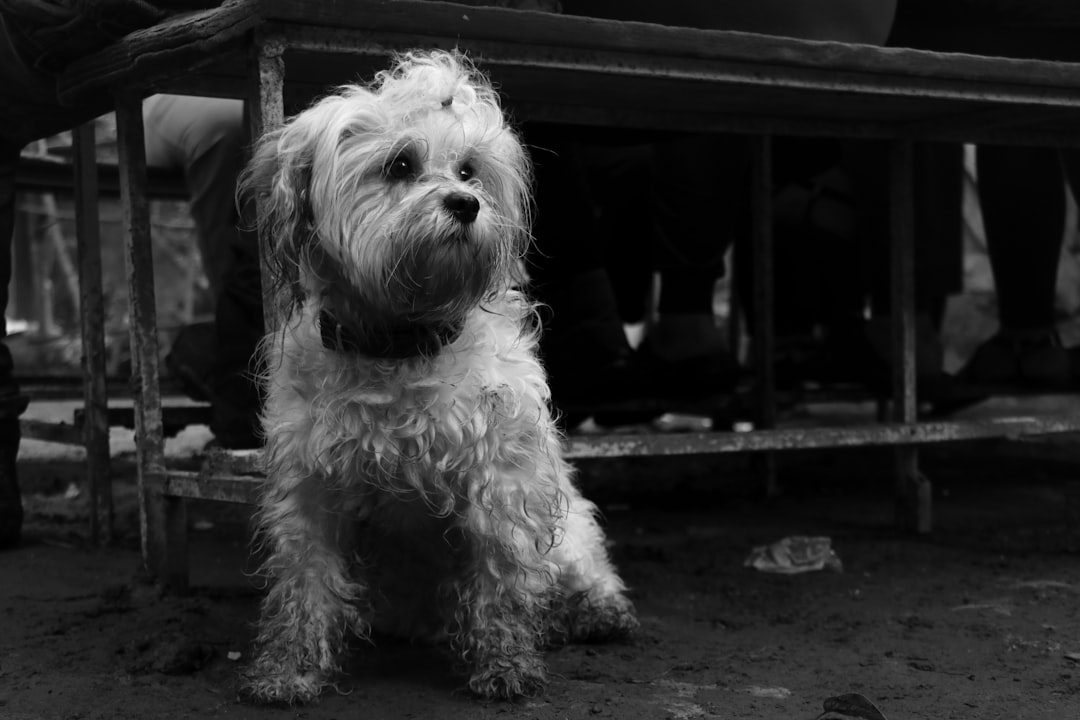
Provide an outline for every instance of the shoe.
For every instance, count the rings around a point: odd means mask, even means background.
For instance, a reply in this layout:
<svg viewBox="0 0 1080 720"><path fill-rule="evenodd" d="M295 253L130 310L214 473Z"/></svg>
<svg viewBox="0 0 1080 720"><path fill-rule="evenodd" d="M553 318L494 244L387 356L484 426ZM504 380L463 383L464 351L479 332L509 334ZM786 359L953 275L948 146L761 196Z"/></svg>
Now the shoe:
<svg viewBox="0 0 1080 720"><path fill-rule="evenodd" d="M556 409L560 424L567 429L572 429L599 410L616 407L621 408L636 398L653 395L651 377L628 344L612 346L605 353L584 353L579 357L570 357L568 353L550 354L545 363L548 373L553 405ZM654 416L651 410L647 410L648 419Z"/></svg>
<svg viewBox="0 0 1080 720"><path fill-rule="evenodd" d="M915 319L915 359L916 389L919 402L919 418L942 418L983 401L988 397L985 388L975 387L963 376L947 374L944 370L944 347L938 332L927 313L919 313ZM879 394L888 396L892 394L891 351L891 322L885 318L871 320L867 323L866 334L879 360L876 367L877 377L872 386L876 384Z"/></svg>
<svg viewBox="0 0 1080 720"><path fill-rule="evenodd" d="M259 389L253 378L245 372L233 374L231 379L215 380L211 388L212 414L210 429L219 446L228 449L252 449L262 447L263 441L259 420L261 405Z"/></svg>
<svg viewBox="0 0 1080 720"><path fill-rule="evenodd" d="M219 348L219 329L213 321L184 326L178 334L166 359L166 364L170 372L179 379L186 395L195 400L210 403L212 407L211 429L217 446L228 449L253 449L263 446L258 420L260 406L259 393L255 382L246 371L229 372L224 380L217 378L223 372Z"/></svg>
<svg viewBox="0 0 1080 720"><path fill-rule="evenodd" d="M608 362L587 371L583 364L577 366L575 380L569 388L552 383L557 406L567 414L567 427L572 427L591 415L597 424L604 427L615 427L648 423L664 414L688 405L700 406L703 401L727 396L734 390L742 370L728 353L717 353L685 359L667 359L659 357L646 342L636 350L627 349Z"/></svg>
<svg viewBox="0 0 1080 720"><path fill-rule="evenodd" d="M1072 359L1068 350L1062 346L1060 338L1054 329L1023 331L1003 329L980 346L960 374L970 382L985 385L1007 385L1034 390L1069 390L1073 385Z"/></svg>
<svg viewBox="0 0 1080 720"><path fill-rule="evenodd" d="M710 417L718 413L719 406L729 400L741 376L741 369L731 355L725 352L715 352L708 355L689 358L665 359L655 356L646 343L636 351L636 362L649 381L617 407L611 407L592 413L596 424L608 428L655 422L666 414L684 412L688 415Z"/></svg>
<svg viewBox="0 0 1080 720"><path fill-rule="evenodd" d="M635 354L644 371L651 377L652 391L661 397L678 398L689 396L697 398L728 394L735 388L742 374L742 369L734 357L725 350L718 349L705 354L688 357L674 358L663 358L647 340L638 349Z"/></svg>
<svg viewBox="0 0 1080 720"><path fill-rule="evenodd" d="M216 328L214 322L204 322L184 326L178 333L165 359L165 364L170 374L178 379L185 394L192 399L201 402L209 402L211 397L210 386L214 361L217 355L217 343Z"/></svg>
<svg viewBox="0 0 1080 720"><path fill-rule="evenodd" d="M232 427L212 426L213 439L210 443L211 446L232 450L240 450L257 449L263 447L264 442L258 430L244 425L239 425Z"/></svg>
<svg viewBox="0 0 1080 720"><path fill-rule="evenodd" d="M778 374L777 387L790 387L809 382L826 386L857 385L882 398L887 398L892 394L891 353L891 327L885 318L876 320L835 323L815 348L812 344L799 349L798 364L785 367L785 375ZM916 322L916 386L922 415L926 417L944 417L985 400L987 396L985 388L973 387L966 378L945 373L943 366L944 349L928 316L918 315Z"/></svg>

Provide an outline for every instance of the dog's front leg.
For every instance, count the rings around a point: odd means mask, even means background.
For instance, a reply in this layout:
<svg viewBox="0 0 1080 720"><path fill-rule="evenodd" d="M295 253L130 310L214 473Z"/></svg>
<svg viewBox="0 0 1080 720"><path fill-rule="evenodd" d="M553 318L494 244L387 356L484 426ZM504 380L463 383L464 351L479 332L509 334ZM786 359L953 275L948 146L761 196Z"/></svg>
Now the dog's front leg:
<svg viewBox="0 0 1080 720"><path fill-rule="evenodd" d="M521 696L535 696L543 691L547 684L546 668L541 652L543 612L553 592L553 573L543 554L552 541L553 522L537 521L546 515L547 507L525 508L522 498L504 495L495 489L479 503L474 501L462 516L470 554L467 569L458 589L459 599L455 646L469 667L469 688L481 697L510 699Z"/></svg>
<svg viewBox="0 0 1080 720"><path fill-rule="evenodd" d="M260 508L259 525L270 554L263 567L272 582L262 606L257 641L257 656L243 674L243 689L254 698L262 701L294 703L313 700L339 670L337 658L349 633L364 634L364 624L355 604L363 588L349 577L343 550L350 525L341 513L341 500L325 490L325 479L310 475L299 483L271 477L272 487Z"/></svg>

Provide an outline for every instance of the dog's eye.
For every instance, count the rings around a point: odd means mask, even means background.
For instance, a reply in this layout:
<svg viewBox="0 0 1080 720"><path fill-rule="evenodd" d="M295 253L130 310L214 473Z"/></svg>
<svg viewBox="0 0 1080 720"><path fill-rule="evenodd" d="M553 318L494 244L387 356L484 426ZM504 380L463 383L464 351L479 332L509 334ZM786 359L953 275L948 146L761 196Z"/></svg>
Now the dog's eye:
<svg viewBox="0 0 1080 720"><path fill-rule="evenodd" d="M458 170L459 180L466 181L472 179L476 174L476 169L472 164L467 162L461 165Z"/></svg>
<svg viewBox="0 0 1080 720"><path fill-rule="evenodd" d="M402 155L398 155L391 160L386 166L384 170L386 177L395 180L403 180L408 178L414 174L413 165L409 157Z"/></svg>

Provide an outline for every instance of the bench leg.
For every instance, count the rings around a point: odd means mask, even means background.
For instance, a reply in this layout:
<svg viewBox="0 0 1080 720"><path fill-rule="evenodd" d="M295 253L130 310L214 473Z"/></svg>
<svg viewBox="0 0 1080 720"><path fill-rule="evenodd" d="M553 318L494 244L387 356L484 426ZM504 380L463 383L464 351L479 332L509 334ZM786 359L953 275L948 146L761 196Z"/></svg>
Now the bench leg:
<svg viewBox="0 0 1080 720"><path fill-rule="evenodd" d="M125 255L129 284L130 325L140 511L140 525L143 559L148 571L171 587L182 590L187 586L187 549L186 510L183 499L165 496L166 467L159 376L159 361L149 208L146 192L146 167L141 100L135 96L117 96L116 110L121 193L125 239Z"/></svg>
<svg viewBox="0 0 1080 720"><path fill-rule="evenodd" d="M279 127L284 123L284 104L283 99L285 70L283 54L284 46L280 39L272 36L260 36L254 45L251 59L252 83L248 90L249 130L254 144L263 134ZM267 333L273 333L277 325L277 305L272 274L266 260L269 256L269 239L260 231L258 239L263 303L264 326ZM255 217L260 217L259 207L260 201L256 199Z"/></svg>
<svg viewBox="0 0 1080 720"><path fill-rule="evenodd" d="M774 308L772 174L772 148L771 135L753 136L751 144L751 163L752 257L754 302L753 323L753 356L757 397L757 429L773 429L776 424L776 410L774 364ZM776 457L773 451L754 454L754 471L761 482L767 497L774 497L780 492L777 483Z"/></svg>
<svg viewBox="0 0 1080 720"><path fill-rule="evenodd" d="M890 164L890 235L892 358L892 421L900 423L913 423L917 421L915 326L914 213L913 148L911 140L898 139L892 142ZM897 522L902 528L920 533L930 533L932 522L931 489L929 480L920 473L917 446L899 446L894 449Z"/></svg>
<svg viewBox="0 0 1080 720"><path fill-rule="evenodd" d="M86 450L91 510L90 517L92 543L105 544L111 540L113 533L113 499L110 481L109 430L107 415L106 361L103 284L98 200L99 200L94 127L92 122L77 127L73 133L75 189L76 234L77 238L81 332L83 355L82 371L83 377L84 413L82 428L84 446Z"/></svg>

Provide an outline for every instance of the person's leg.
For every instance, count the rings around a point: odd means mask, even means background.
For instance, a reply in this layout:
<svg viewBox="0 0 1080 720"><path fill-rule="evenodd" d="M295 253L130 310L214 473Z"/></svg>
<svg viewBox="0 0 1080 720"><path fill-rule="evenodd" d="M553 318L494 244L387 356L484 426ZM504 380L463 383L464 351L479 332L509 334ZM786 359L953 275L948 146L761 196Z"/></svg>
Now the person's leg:
<svg viewBox="0 0 1080 720"><path fill-rule="evenodd" d="M1075 200L1080 193L1080 150L1073 148L1065 148L1058 151L1065 178Z"/></svg>
<svg viewBox="0 0 1080 720"><path fill-rule="evenodd" d="M239 219L235 196L237 179L244 166L248 137L244 120L243 102L239 100L169 95L157 95L148 99L144 105L147 157L150 165L170 165L182 168L189 188L191 213L196 225L203 266L214 298L219 296L223 288L222 278L232 259L232 249Z"/></svg>
<svg viewBox="0 0 1080 720"><path fill-rule="evenodd" d="M642 208L649 206L650 186L642 179L648 176L653 151L639 132L627 138L628 143L604 143L602 138L592 138L582 146L584 161L596 207L597 229L602 258L614 292L620 318L626 324L642 324L650 318L654 270L651 254L653 240L650 224L643 221Z"/></svg>
<svg viewBox="0 0 1080 720"><path fill-rule="evenodd" d="M940 336L947 297L962 290L963 235L962 230L962 146L954 143L917 143L913 150L913 248L916 279L915 290L917 372L925 387L944 372L944 348ZM891 219L890 194L890 161L887 143L874 142L866 153L872 162L865 166L856 181L857 187L872 186L875 198L862 197L866 233L864 241L871 250L868 273L863 275L873 314L866 328L878 357L890 358L892 345L891 318L892 300L890 246Z"/></svg>
<svg viewBox="0 0 1080 720"><path fill-rule="evenodd" d="M20 440L19 415L26 409L28 399L21 395L13 377L13 363L11 353L5 342L5 327L0 323L0 548L9 547L17 543L20 537L23 517L20 492L17 477L16 459ZM15 174L20 147L0 141L0 316L5 315L8 304L12 262L12 240L15 218Z"/></svg>
<svg viewBox="0 0 1080 720"><path fill-rule="evenodd" d="M635 373L630 349L600 247L592 199L575 129L542 125L527 126L525 137L532 150L536 182L535 190L536 212L533 229L535 244L528 265L533 296L543 305L544 329L541 345L556 404L566 405L623 399L637 390L645 378Z"/></svg>
<svg viewBox="0 0 1080 720"><path fill-rule="evenodd" d="M1056 276L1064 222L1064 187L1057 150L1046 148L1018 148L994 146L980 146L977 151L978 184L990 258L997 293L999 320L1003 328L1019 331L1045 331L1053 327Z"/></svg>
<svg viewBox="0 0 1080 720"><path fill-rule="evenodd" d="M649 346L657 357L671 363L701 358L718 361L726 352L726 338L715 323L714 302L716 281L724 274L724 257L733 240L736 212L747 202L748 148L745 138L731 135L702 135L671 138L654 142L650 173L650 205L655 246L653 256L660 275L657 323L650 329ZM723 372L734 373L733 363L723 362Z"/></svg>
<svg viewBox="0 0 1080 720"><path fill-rule="evenodd" d="M214 409L211 427L217 443L229 448L258 447L257 418L260 403L254 365L256 351L264 330L257 237L253 231L242 229L236 198L237 180L243 168L248 139L243 104L240 100L162 95L151 97L144 105L147 134L148 163L178 166L184 171L190 195L190 209L196 225L203 265L215 300L215 320L212 328L187 327L178 336L167 360L170 368L190 385L193 394L209 399Z"/></svg>
<svg viewBox="0 0 1080 720"><path fill-rule="evenodd" d="M1055 327L1056 280L1064 226L1065 186L1058 150L1048 148L1019 148L981 145L977 151L978 187L997 299L1000 331L993 339L979 348L968 367L972 379L984 382L1016 382L1036 386L1061 386L1070 383L1069 356L1060 346Z"/></svg>
<svg viewBox="0 0 1080 720"><path fill-rule="evenodd" d="M866 344L863 334L863 310L865 306L865 267L856 233L856 208L849 168L842 164L845 143L833 139L778 137L773 141L773 263L775 352L774 365L778 385L797 385L803 382L848 382L862 377L852 368L865 369L863 358L850 351L849 338L857 338L864 350ZM740 214L735 260L737 289L745 318L754 315L753 248L749 206L745 202Z"/></svg>
<svg viewBox="0 0 1080 720"><path fill-rule="evenodd" d="M262 443L258 426L258 413L262 405L259 383L255 380L259 372L258 347L264 333L263 310L257 236L253 230L244 229L235 233L229 248L230 260L223 273L223 288L217 299L215 324L217 353L210 374L209 387L213 408L213 417L210 427L219 445L230 448L259 447Z"/></svg>
<svg viewBox="0 0 1080 720"><path fill-rule="evenodd" d="M803 368L794 367L793 379L809 379L824 383L859 382L878 392L888 388L892 353L890 233L890 163L888 142L847 139L839 143L837 166L813 179L821 192L806 214L807 229L799 237L812 245L809 258L788 251L777 256L781 270L794 262L807 272L818 273L817 345L803 361ZM921 397L939 408L960 400L960 392L943 372L944 351L939 334L946 297L961 288L962 250L960 203L962 185L960 145L921 142L914 148L914 250L916 273L916 358ZM814 308L814 301L796 297L796 301Z"/></svg>
<svg viewBox="0 0 1080 720"><path fill-rule="evenodd" d="M1017 382L1028 386L1057 387L1071 382L1068 355L1061 347L1054 328L1054 299L1064 215L1062 175L1055 150L982 146L977 151L979 192L998 298L1001 332L979 348L963 373L977 382ZM901 0L889 45L944 51L1069 61L1080 60L1080 45L1074 40L1080 23L1080 4L1065 0Z"/></svg>

